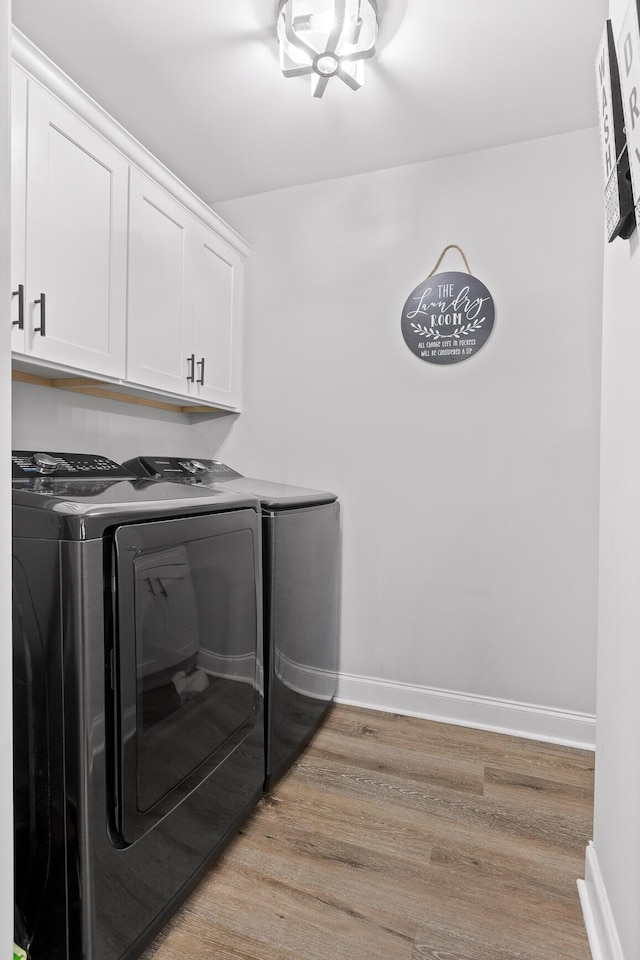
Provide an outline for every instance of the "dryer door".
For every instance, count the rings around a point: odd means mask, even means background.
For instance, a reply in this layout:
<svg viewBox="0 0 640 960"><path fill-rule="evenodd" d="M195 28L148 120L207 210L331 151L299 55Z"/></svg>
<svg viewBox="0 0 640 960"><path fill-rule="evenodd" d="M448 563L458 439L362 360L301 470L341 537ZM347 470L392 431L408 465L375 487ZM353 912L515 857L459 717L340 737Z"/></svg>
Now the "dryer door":
<svg viewBox="0 0 640 960"><path fill-rule="evenodd" d="M245 737L260 715L262 678L259 594L260 575L258 518L255 511L251 509L121 526L115 533L115 620L114 679L116 744L115 827L124 843L134 842L203 781Z"/></svg>

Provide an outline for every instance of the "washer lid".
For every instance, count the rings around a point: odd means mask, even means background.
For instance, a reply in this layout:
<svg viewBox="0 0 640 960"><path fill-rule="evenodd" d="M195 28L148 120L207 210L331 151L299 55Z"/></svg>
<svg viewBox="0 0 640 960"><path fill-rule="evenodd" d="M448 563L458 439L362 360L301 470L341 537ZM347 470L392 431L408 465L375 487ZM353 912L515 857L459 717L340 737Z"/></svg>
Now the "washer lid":
<svg viewBox="0 0 640 960"><path fill-rule="evenodd" d="M226 490L258 497L263 507L279 510L318 505L335 502L338 498L335 493L252 478L243 477L227 481L216 480Z"/></svg>
<svg viewBox="0 0 640 960"><path fill-rule="evenodd" d="M123 466L134 474L179 482L199 488L205 487L222 490L240 495L250 495L258 497L263 507L279 510L296 508L331 503L337 500L337 495L330 492L253 478L244 477L223 462L207 458L194 458L156 457L143 456L126 461Z"/></svg>
<svg viewBox="0 0 640 960"><path fill-rule="evenodd" d="M224 489L257 496L264 507L275 509L283 509L331 503L338 499L336 493L243 476L222 462L216 460L200 461L209 472L206 479L220 484L224 483Z"/></svg>

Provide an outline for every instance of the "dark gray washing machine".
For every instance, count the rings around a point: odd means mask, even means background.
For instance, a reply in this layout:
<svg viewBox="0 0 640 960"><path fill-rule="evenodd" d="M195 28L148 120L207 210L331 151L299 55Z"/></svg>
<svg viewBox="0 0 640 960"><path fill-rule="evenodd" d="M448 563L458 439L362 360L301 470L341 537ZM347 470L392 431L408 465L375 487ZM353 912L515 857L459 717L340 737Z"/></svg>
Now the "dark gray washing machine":
<svg viewBox="0 0 640 960"><path fill-rule="evenodd" d="M21 919L19 935L32 960L134 960L235 833L262 794L264 780L263 670L260 503L256 498L230 491L182 487L142 479L101 455L13 451L13 645L15 901Z"/></svg>
<svg viewBox="0 0 640 960"><path fill-rule="evenodd" d="M220 461L144 456L125 462L124 467L144 477L221 489L238 494L256 496L261 502L263 550L263 597L265 652L266 789L270 788L287 769L315 732L335 697L338 659L341 537L340 528L340 506L336 494L245 477Z"/></svg>

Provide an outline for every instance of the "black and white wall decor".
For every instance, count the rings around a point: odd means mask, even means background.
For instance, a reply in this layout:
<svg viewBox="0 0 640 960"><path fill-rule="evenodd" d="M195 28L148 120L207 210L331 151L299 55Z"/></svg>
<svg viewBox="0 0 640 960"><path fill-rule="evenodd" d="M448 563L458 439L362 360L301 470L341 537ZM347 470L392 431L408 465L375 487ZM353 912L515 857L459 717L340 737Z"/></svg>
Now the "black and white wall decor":
<svg viewBox="0 0 640 960"><path fill-rule="evenodd" d="M460 362L473 356L484 346L492 331L494 322L494 302L486 286L470 273L466 258L458 245L449 245L443 251L431 274L411 292L405 303L402 313L401 326L404 339L409 348L419 359L436 364L451 364ZM467 273L454 271L435 273L446 251L452 248L459 250L467 267Z"/></svg>
<svg viewBox="0 0 640 960"><path fill-rule="evenodd" d="M617 51L625 127L631 177L631 183L636 214L636 220L638 220L640 203L640 30L638 8L638 0L630 0L623 22L621 31L617 44Z"/></svg>
<svg viewBox="0 0 640 960"><path fill-rule="evenodd" d="M629 168L629 160L624 127L623 107L617 59L611 23L608 19L605 25L596 60L596 77L600 136L604 183L606 235L610 243L617 235L627 240L635 228L635 218Z"/></svg>

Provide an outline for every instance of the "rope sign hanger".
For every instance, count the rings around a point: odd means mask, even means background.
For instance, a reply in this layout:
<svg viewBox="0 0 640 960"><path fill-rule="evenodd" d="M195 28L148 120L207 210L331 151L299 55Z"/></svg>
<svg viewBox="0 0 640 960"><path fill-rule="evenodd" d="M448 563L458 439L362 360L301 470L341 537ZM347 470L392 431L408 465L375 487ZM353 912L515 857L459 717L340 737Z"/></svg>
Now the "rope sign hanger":
<svg viewBox="0 0 640 960"><path fill-rule="evenodd" d="M428 275L429 278L435 274L447 251L451 249L457 250L460 254L465 264L467 273L471 275L471 272L468 261L461 247L456 244L450 244L445 246L437 260L436 264Z"/></svg>
<svg viewBox="0 0 640 960"><path fill-rule="evenodd" d="M427 363L441 365L456 364L473 356L483 347L491 333L494 321L494 305L490 292L482 282L472 275L468 261L461 247L455 244L445 246L427 278L412 291L404 305L401 324L405 343L414 355ZM458 250L467 272L455 271L436 273L446 253L451 249Z"/></svg>

